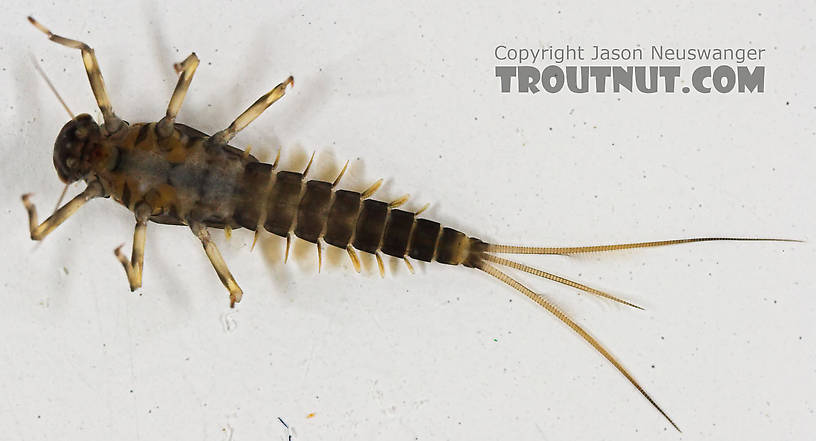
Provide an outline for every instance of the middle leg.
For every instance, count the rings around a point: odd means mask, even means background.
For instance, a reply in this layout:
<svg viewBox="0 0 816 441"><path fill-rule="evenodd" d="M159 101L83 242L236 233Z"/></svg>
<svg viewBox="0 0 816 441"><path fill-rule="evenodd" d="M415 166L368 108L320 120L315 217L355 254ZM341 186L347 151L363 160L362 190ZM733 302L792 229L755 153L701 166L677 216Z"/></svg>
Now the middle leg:
<svg viewBox="0 0 816 441"><path fill-rule="evenodd" d="M175 64L174 67L179 75L178 81L170 100L165 116L157 123L157 132L160 138L165 138L172 134L175 119L181 107L191 82L196 69L199 64L199 60L195 53L192 53L180 63Z"/></svg>
<svg viewBox="0 0 816 441"><path fill-rule="evenodd" d="M132 255L130 260L121 252L122 244L114 250L114 254L123 266L127 276L131 291L133 291L142 286L142 278L147 222L150 216L150 207L145 203L141 203L136 209L136 226L134 232Z"/></svg>

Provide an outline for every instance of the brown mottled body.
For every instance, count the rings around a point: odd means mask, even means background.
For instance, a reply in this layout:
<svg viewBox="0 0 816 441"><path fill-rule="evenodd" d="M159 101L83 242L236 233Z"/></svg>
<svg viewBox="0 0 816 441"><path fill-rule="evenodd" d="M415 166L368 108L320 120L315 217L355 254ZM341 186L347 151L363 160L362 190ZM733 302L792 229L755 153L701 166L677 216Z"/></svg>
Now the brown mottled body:
<svg viewBox="0 0 816 441"><path fill-rule="evenodd" d="M208 144L209 137L198 131L182 124L175 124L171 135L160 139L156 132L156 123L139 123L128 127L126 134L119 143L110 142L107 148L115 152L116 160L110 168L98 172L97 177L113 199L132 210L142 202L150 206L151 221L167 224L187 224L195 219L209 227L223 228L226 224L236 229L241 226L233 218L233 214L242 201L244 195L252 196L250 192L254 189L242 182L248 163L258 163L256 158L230 146Z"/></svg>
<svg viewBox="0 0 816 441"><path fill-rule="evenodd" d="M133 212L136 222L130 260L116 247L115 254L125 270L132 291L141 286L147 221L188 226L200 241L220 280L230 293L230 306L241 300L242 292L208 233L207 227L262 229L287 238L287 249L291 234L320 246L321 241L347 250L355 269L360 270L355 249L376 255L381 274L384 270L380 253L402 258L411 269L409 258L475 268L516 289L559 319L605 357L674 427L678 427L619 362L597 340L545 298L499 270L494 263L541 277L630 306L640 307L604 292L499 256L495 254L572 254L649 247L716 240L778 240L733 238L697 238L610 245L569 247L532 247L489 244L427 219L417 219L417 213L398 209L406 197L388 203L370 199L381 180L362 193L334 189L345 171L345 167L334 183L304 179L307 172L275 171L275 164L264 164L248 153L228 145L230 140L274 102L281 98L294 81L291 76L256 101L225 129L210 136L175 121L199 61L194 53L175 66L179 78L163 118L157 122L129 125L114 114L93 49L82 42L57 36L29 16L29 21L55 43L80 50L94 97L105 121L100 126L86 113L75 117L65 105L72 119L64 125L55 142L53 158L58 177L65 183L86 180L87 188L39 224L35 207L26 194L22 197L28 216L31 239L41 240L91 199L110 196Z"/></svg>
<svg viewBox="0 0 816 441"><path fill-rule="evenodd" d="M408 256L425 262L436 261L447 264L475 266L484 247L482 242L429 220L416 218L413 212L389 208L389 203L363 198L361 193L345 190L334 190L332 183L315 180L306 181L302 172L275 171L271 165L259 162L255 157L235 147L210 143L209 136L182 124L175 124L173 132L167 137L158 136L156 123L137 123L123 129L125 133L104 141L98 147L109 159L98 166L94 177L111 197L132 211L143 205L149 207L151 221L166 224L187 225L196 221L213 228L245 228L256 230L259 224L271 233L284 237L291 233L308 242L316 243L325 238L330 245L345 249L348 245L367 253L382 253L401 258Z"/></svg>

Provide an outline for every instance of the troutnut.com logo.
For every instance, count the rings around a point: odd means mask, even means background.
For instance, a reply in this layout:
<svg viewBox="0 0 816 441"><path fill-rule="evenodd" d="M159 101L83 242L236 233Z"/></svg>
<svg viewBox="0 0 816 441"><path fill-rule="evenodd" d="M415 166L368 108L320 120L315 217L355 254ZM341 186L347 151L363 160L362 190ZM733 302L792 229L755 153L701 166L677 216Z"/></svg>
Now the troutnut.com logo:
<svg viewBox="0 0 816 441"><path fill-rule="evenodd" d="M693 91L699 93L763 93L765 88L765 66L755 64L762 62L766 48L679 48L654 45L644 48L610 48L594 45L588 50L582 46L575 46L528 48L517 48L502 44L495 47L494 56L499 63L494 70L502 93L536 93L541 92L556 93L564 91L576 93L619 93L623 92L642 93L688 93ZM628 61L634 64L609 64L610 61ZM581 65L578 61L589 61L593 64ZM642 64L643 60L651 61L655 64Z"/></svg>

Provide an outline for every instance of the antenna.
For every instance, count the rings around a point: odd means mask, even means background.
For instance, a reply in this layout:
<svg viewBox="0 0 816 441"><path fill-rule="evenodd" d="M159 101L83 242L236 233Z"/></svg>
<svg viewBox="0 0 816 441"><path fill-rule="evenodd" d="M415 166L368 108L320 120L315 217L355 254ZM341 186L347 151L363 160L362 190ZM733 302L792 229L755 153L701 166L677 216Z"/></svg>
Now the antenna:
<svg viewBox="0 0 816 441"><path fill-rule="evenodd" d="M75 116L69 108L63 99L59 94L53 84L43 70L32 54L31 60L35 68L45 81L51 90L60 102L66 111L73 120ZM70 183L66 184L58 200L54 209L54 212L56 212L68 190Z"/></svg>
<svg viewBox="0 0 816 441"><path fill-rule="evenodd" d="M63 99L59 94L54 86L48 77L42 69L36 59L32 55L31 59L33 63L35 68L45 81L51 90L60 102L65 110L70 116L73 119L75 116L69 108Z"/></svg>

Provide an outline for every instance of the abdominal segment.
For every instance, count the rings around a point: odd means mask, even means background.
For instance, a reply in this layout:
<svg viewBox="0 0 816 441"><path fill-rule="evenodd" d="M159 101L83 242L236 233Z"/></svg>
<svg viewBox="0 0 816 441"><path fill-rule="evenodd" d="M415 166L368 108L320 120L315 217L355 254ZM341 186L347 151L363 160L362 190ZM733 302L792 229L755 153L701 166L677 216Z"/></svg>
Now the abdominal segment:
<svg viewBox="0 0 816 441"><path fill-rule="evenodd" d="M435 261L456 265L467 262L472 242L481 242L453 229L443 227L437 222L417 218L415 213L393 208L386 202L364 198L362 193L346 190L335 190L332 183L316 180L306 181L302 173L287 171L274 171L270 165L251 161L246 166L241 185L237 186L235 210L233 214L234 223L252 230L262 229L284 238L292 234L308 242L317 243L322 240L330 245L344 249L350 246L357 250L372 254L381 253L400 258L408 257L425 262Z"/></svg>

